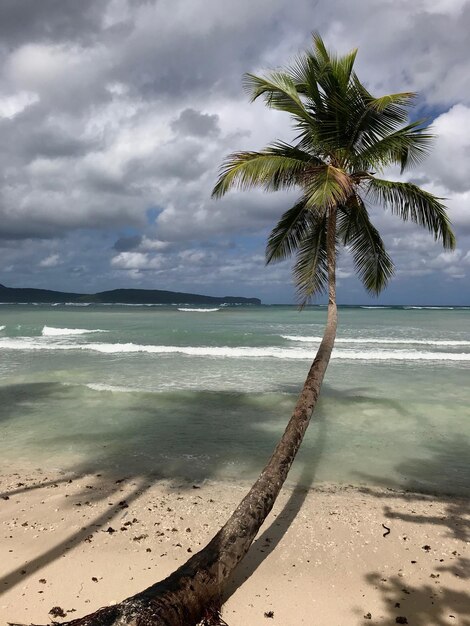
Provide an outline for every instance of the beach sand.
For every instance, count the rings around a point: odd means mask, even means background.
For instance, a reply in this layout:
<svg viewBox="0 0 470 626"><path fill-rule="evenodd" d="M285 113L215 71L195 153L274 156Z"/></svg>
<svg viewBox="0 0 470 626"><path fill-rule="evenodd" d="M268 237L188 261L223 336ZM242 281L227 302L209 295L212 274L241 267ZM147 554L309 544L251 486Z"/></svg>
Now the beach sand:
<svg viewBox="0 0 470 626"><path fill-rule="evenodd" d="M387 490L322 485L311 489L285 489L228 589L223 615L229 626L297 625L340 626L409 624L413 626L470 625L470 557L468 550L470 527L468 500L426 496ZM48 623L52 607L60 607L69 620L120 600L166 576L209 540L244 494L248 485L207 482L201 485L106 475L82 476L36 470L25 475L4 475L0 480L1 561L0 566L0 622Z"/></svg>

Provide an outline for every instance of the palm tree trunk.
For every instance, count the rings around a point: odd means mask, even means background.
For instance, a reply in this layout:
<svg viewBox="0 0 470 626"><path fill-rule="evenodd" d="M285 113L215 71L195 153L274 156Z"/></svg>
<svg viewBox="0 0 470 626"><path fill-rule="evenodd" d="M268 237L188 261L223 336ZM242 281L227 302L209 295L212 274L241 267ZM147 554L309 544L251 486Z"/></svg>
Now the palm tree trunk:
<svg viewBox="0 0 470 626"><path fill-rule="evenodd" d="M206 624L218 623L210 619L218 612L225 583L237 565L245 555L274 504L299 448L318 399L320 389L333 347L337 329L337 315L335 281L336 245L336 208L331 208L329 214L327 232L327 245L329 296L327 323L321 343L289 422L269 461L248 493L226 523L205 548L191 557L188 561L166 579L116 605L104 608L81 619L65 622L70 626L193 626L204 620Z"/></svg>

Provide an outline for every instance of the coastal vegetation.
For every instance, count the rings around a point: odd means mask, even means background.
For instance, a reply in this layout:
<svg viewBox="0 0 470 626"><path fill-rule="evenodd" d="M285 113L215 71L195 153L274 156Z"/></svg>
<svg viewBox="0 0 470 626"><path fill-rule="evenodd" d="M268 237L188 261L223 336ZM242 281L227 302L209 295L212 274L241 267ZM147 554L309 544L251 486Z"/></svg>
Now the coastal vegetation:
<svg viewBox="0 0 470 626"><path fill-rule="evenodd" d="M240 152L227 157L214 190L214 197L221 197L232 188L245 189L260 186L267 191L296 188L300 190L299 200L281 216L268 241L266 256L268 263L295 256L293 272L301 303L324 291L328 292L328 313L324 335L286 430L256 482L229 519L208 544L166 579L119 603L68 623L74 626L189 626L197 624L220 624L221 600L227 581L248 550L274 503L299 448L316 404L335 341L337 322L336 289L336 263L338 250L342 245L351 251L357 273L368 291L377 294L386 286L393 273L393 264L380 235L370 219L368 205L379 204L404 220L423 226L449 250L456 244L442 200L410 182L395 182L378 176L397 163L404 170L416 164L427 154L432 138L423 120L407 123L409 109L415 98L414 93L400 93L374 97L354 73L356 50L342 57L329 53L320 37L315 35L312 50L299 57L291 67L262 76L246 75L245 85L253 100L263 98L267 106L287 113L291 116L296 133L295 143L276 142L261 151Z"/></svg>

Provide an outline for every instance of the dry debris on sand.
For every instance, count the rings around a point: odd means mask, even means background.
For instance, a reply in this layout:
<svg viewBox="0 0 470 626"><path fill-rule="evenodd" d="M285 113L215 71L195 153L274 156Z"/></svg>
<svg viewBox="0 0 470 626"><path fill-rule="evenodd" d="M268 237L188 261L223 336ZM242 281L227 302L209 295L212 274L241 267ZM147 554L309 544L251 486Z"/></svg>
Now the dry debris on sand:
<svg viewBox="0 0 470 626"><path fill-rule="evenodd" d="M469 559L470 521L468 501L456 498L440 498L385 490L321 486L311 490L285 489L229 588L222 618L231 626L264 624L291 626L319 624L359 626L405 624L412 626L470 626ZM0 622L46 623L51 620L76 617L107 604L114 603L164 577L207 542L243 496L247 486L212 482L197 485L123 476L46 474L36 470L26 478L17 474L0 478L0 526L2 549L0 568Z"/></svg>

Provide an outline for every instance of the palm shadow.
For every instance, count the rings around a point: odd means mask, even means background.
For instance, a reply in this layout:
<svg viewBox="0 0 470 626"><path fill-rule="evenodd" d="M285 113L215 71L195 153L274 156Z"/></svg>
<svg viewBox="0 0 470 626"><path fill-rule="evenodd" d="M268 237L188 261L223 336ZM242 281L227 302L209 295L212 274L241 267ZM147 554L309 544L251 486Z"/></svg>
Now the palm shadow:
<svg viewBox="0 0 470 626"><path fill-rule="evenodd" d="M461 553L470 540L470 500L465 497L451 497L444 495L420 495L426 485L426 480L432 477L432 482L442 489L449 484L449 479L466 483L470 477L470 446L463 439L448 441L444 440L429 447L430 456L425 459L410 459L397 466L397 472L408 475L410 492L388 492L362 489L370 495L384 500L383 511L388 520L400 520L408 523L441 527L444 531L444 536L450 539L456 548L442 558L432 561L431 581L426 584L404 587L404 580L398 576L387 578L386 583L379 572L371 572L365 578L370 587L381 589L384 603L388 612L383 625L390 626L397 623L397 617L406 617L408 624L415 626L445 626L452 622L470 626L470 593L450 588L444 581L440 582L440 574L446 573L457 579L470 579L470 560ZM444 506L444 512L416 513L413 504L419 501L429 502L431 506L436 502ZM407 512L394 510L386 501L400 498L410 506ZM388 487L394 490L400 488L400 484L390 479ZM450 453L454 456L450 465ZM364 621L363 626L371 623ZM451 475L447 474L449 466Z"/></svg>
<svg viewBox="0 0 470 626"><path fill-rule="evenodd" d="M380 621L381 626L394 626L398 623L410 624L410 626L447 626L451 623L461 624L465 626L469 625L468 617L470 613L470 597L468 593L441 586L438 588L432 584L426 584L419 586L408 585L404 588L403 579L395 576L388 578L386 582L382 582L382 574L376 572L366 575L366 582L373 587L377 587L382 590L383 598L387 611L385 619ZM370 620L364 620L361 626L367 626L371 624ZM406 618L407 621L396 621L399 617ZM449 618L456 621L450 622Z"/></svg>
<svg viewBox="0 0 470 626"><path fill-rule="evenodd" d="M63 556L85 541L90 541L94 532L101 530L103 526L111 521L122 509L119 504L115 504L104 513L93 519L78 531L35 558L28 560L0 578L0 596L25 580L49 564ZM139 484L126 498L126 504L128 505L141 495L146 490L143 484Z"/></svg>
<svg viewBox="0 0 470 626"><path fill-rule="evenodd" d="M249 551L229 581L224 593L223 604L252 576L263 562L277 547L300 511L315 480L315 474L321 459L325 444L327 431L325 418L321 409L321 401L320 399L315 421L318 425L318 431L316 436L315 443L309 451L312 460L305 464L296 485L282 509L266 530L254 541Z"/></svg>
<svg viewBox="0 0 470 626"><path fill-rule="evenodd" d="M67 392L66 388L54 382L36 382L32 383L18 383L0 386L0 405L2 408L0 415L0 422L6 422L32 413L36 408L39 403L46 402L66 396Z"/></svg>
<svg viewBox="0 0 470 626"><path fill-rule="evenodd" d="M448 536L466 542L470 542L470 499L463 494L469 493L468 486L470 482L470 445L463 439L455 437L451 439L443 439L436 443L428 445L429 456L423 459L415 458L404 461L396 467L398 475L406 477L407 492L402 492L402 482L391 478L387 481L385 486L393 490L389 497L400 498L409 501L412 505L413 500L420 499L419 494L427 494L444 503L446 512L445 516L416 515L410 506L410 512L406 513L394 511L385 503L384 512L388 519L398 519L415 523L423 523L446 527ZM365 492L372 493L375 497L387 499L387 493L361 488Z"/></svg>
<svg viewBox="0 0 470 626"><path fill-rule="evenodd" d="M32 490L53 489L60 483L71 483L80 478L89 477L88 485L82 485L61 505L70 508L79 505L85 495L89 505L111 498L130 484L137 486L126 499L129 503L161 480L170 485L189 489L195 484L216 477L225 464L242 463L247 474L259 469L257 459L261 452L268 457L277 439L277 433L268 428L273 416L272 407L264 407L255 395L224 392L193 392L185 394L127 394L130 419L120 424L111 435L97 429L93 432L60 432L55 428L37 438L37 447L48 446L54 451L72 445L79 440L81 448L86 454L84 459L70 468L65 477L49 479L47 475L26 484L20 484L2 494L5 499L20 498ZM93 519L84 527L34 559L26 561L0 578L0 593L12 588L68 552L110 521L121 509L116 505ZM35 398L41 401L60 402L65 394L66 403L70 406L69 389L56 384L40 385L35 384L3 394L10 401L4 405L10 420L23 415L26 397L28 405L34 405ZM101 405L97 404L96 419L99 423Z"/></svg>

